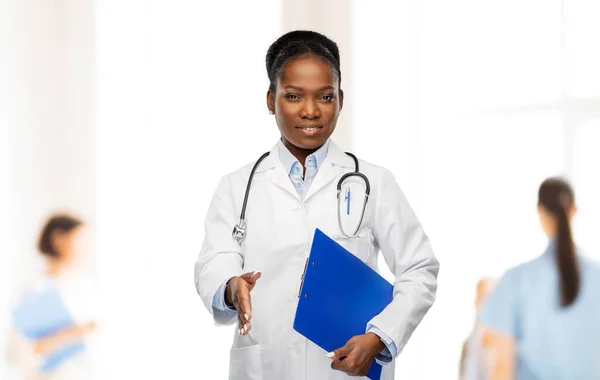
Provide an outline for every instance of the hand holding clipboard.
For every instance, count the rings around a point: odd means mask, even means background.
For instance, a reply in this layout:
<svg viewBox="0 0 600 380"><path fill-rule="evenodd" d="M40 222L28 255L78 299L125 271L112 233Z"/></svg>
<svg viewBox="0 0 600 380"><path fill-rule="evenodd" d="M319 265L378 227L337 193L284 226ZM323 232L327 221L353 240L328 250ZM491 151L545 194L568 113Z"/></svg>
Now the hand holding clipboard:
<svg viewBox="0 0 600 380"><path fill-rule="evenodd" d="M295 330L328 352L336 351L336 355L342 355L355 345L361 343L355 337L363 335L369 321L383 310L393 299L393 286L371 268L317 228L315 232L312 246L303 277L294 323ZM382 366L373 361L366 376L372 379L380 379ZM361 358L349 356L343 360L361 360ZM344 291L339 290L339 283L345 283ZM334 363L333 368L341 365Z"/></svg>

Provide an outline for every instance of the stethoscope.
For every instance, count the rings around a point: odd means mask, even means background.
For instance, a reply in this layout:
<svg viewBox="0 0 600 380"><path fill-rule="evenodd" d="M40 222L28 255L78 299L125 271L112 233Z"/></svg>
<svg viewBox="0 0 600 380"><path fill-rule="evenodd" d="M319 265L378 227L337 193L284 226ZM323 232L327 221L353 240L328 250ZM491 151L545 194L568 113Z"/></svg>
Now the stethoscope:
<svg viewBox="0 0 600 380"><path fill-rule="evenodd" d="M355 237L362 223L370 192L370 184L368 178L363 174L359 172L359 165L358 160L354 154L348 152L344 152L354 160L355 166L355 171L344 174L337 183L338 215L338 222L340 230L344 236L351 238ZM343 182L348 178L353 176L362 179L365 184L365 195L359 221L355 229L351 234L347 234L344 229L342 224L341 217L342 210L341 209L340 195ZM247 225L245 219L245 213L251 185L254 173L261 161L265 159L271 152L267 152L260 157L253 167L250 174L246 188L245 194L240 217L239 223L234 226L232 236L240 245L245 237ZM346 194L349 208L350 200L350 193L348 189Z"/></svg>

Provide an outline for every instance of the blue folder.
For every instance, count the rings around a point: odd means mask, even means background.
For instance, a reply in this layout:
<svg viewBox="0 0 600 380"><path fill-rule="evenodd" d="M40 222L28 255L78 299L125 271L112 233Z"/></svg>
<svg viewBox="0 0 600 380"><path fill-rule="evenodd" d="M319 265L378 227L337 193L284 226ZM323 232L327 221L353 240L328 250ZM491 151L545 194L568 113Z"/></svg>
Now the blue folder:
<svg viewBox="0 0 600 380"><path fill-rule="evenodd" d="M318 229L316 229L311 250L303 276L293 328L308 339L328 352L344 346L351 337L365 333L368 322L382 311L393 299L393 286L365 263ZM367 375L369 379L376 380L380 379L382 367L374 360Z"/></svg>
<svg viewBox="0 0 600 380"><path fill-rule="evenodd" d="M27 295L13 311L13 321L16 328L22 335L32 340L36 340L52 334L60 330L73 324L73 320L57 289L52 285L48 285L43 289L34 293ZM71 357L80 353L85 350L85 344L81 341L77 341L59 348L45 357L40 368L41 372L50 372L63 362Z"/></svg>

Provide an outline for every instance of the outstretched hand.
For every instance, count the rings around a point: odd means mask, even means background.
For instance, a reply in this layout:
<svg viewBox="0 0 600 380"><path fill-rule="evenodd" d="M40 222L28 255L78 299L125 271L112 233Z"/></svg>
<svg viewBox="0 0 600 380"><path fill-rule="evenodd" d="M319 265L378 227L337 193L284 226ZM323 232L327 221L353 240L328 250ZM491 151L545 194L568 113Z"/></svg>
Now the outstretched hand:
<svg viewBox="0 0 600 380"><path fill-rule="evenodd" d="M245 335L250 331L252 326L250 321L252 317L252 309L250 292L254 289L256 282L261 276L261 272L249 272L240 276L234 277L228 281L225 293L226 301L233 305L237 311L238 317L238 325L240 334Z"/></svg>

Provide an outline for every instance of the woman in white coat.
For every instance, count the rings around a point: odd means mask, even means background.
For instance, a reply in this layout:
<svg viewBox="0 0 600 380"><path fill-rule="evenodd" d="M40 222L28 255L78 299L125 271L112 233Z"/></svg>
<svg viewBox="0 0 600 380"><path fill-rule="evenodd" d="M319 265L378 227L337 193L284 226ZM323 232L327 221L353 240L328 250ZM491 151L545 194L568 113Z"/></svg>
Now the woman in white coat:
<svg viewBox="0 0 600 380"><path fill-rule="evenodd" d="M360 171L369 178L371 191L361 226L353 239L342 234L338 221L337 182L343 174L354 171L355 162L330 140L343 104L339 52L336 44L322 34L306 31L296 31L285 34L272 44L267 53L266 64L270 85L267 95L267 108L275 117L282 138L258 165L253 175L245 216L247 227L244 239L239 242L231 235L243 205L246 187L256 161L221 179L206 216L204 242L195 266L195 284L200 297L218 325L238 324L230 356L230 378L235 380L280 379L346 379L350 376L364 376L375 359L384 365L381 379L394 379L394 360L401 351L435 299L439 264L432 251L428 238L391 173L382 167L359 161ZM354 337L344 346L328 354L292 329L301 278L316 227L321 230L377 271L378 250L395 276L393 301L365 327L365 334ZM344 283L339 283L340 291L344 291Z"/></svg>
<svg viewBox="0 0 600 380"><path fill-rule="evenodd" d="M33 276L32 281L28 281L17 298L20 299L27 295L51 286L57 289L74 319L74 323L35 341L26 338L13 327L10 332L6 352L6 360L11 378L22 380L75 380L96 378L96 341L95 336L98 314L97 295L94 284L85 273L78 268L86 247L88 234L86 225L81 221L69 215L53 215L45 224L41 231L38 248L44 260L42 271ZM46 358L60 349L75 342L84 342L86 346L85 350L67 359L51 370L41 370L41 365Z"/></svg>

